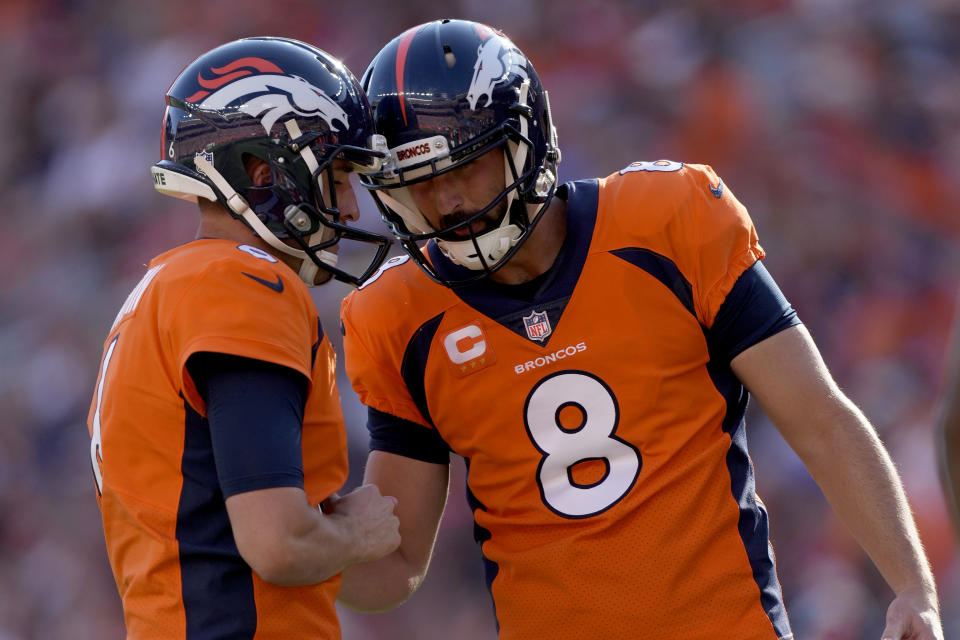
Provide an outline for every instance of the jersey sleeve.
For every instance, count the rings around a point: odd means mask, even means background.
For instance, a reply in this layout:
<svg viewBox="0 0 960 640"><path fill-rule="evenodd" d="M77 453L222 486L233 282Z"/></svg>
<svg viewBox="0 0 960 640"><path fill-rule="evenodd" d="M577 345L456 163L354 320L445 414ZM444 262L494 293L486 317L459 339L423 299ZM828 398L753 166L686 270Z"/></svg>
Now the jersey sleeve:
<svg viewBox="0 0 960 640"><path fill-rule="evenodd" d="M377 410L371 407L368 410L368 428L370 435L370 449L383 451L435 464L449 464L450 448L436 430Z"/></svg>
<svg viewBox="0 0 960 640"><path fill-rule="evenodd" d="M199 272L177 300L171 301L170 310L162 319L173 358L178 365L181 387L191 405L201 413L205 414L205 405L186 369L187 360L195 353L212 352L255 359L291 368L311 380L312 350L317 331L316 313L308 293L299 291L294 281L275 264L252 257L245 259L215 261Z"/></svg>
<svg viewBox="0 0 960 640"><path fill-rule="evenodd" d="M796 312L782 293L774 280L760 261L756 261L739 278L723 303L708 334L711 350L721 356L728 362L748 348L785 329L801 323Z"/></svg>
<svg viewBox="0 0 960 640"><path fill-rule="evenodd" d="M345 367L353 388L363 404L380 412L432 429L411 396L401 373L403 349L395 330L385 324L392 318L390 313L380 313L365 300L358 300L357 292L353 292L343 300L341 307L341 326L343 337Z"/></svg>
<svg viewBox="0 0 960 640"><path fill-rule="evenodd" d="M752 221L746 209L708 165L687 165L687 177L692 183L690 232L692 245L696 252L689 260L694 291L694 302L698 317L705 327L710 328L726 298L742 274L765 255Z"/></svg>

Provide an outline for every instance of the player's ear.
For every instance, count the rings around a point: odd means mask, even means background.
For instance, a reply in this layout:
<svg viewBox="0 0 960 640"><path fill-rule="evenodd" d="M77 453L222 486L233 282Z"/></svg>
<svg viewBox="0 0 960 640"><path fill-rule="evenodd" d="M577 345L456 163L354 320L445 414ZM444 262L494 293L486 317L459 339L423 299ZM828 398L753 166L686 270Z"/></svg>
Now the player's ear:
<svg viewBox="0 0 960 640"><path fill-rule="evenodd" d="M244 166L254 186L268 186L272 181L271 172L269 166L266 162L255 156L247 153L244 157Z"/></svg>

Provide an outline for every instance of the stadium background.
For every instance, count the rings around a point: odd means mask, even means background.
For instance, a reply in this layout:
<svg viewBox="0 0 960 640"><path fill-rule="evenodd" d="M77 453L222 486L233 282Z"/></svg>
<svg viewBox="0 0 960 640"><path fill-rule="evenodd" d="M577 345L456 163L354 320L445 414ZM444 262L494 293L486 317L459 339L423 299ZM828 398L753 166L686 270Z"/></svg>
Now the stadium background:
<svg viewBox="0 0 960 640"><path fill-rule="evenodd" d="M327 2L170 0L163 2L7 0L0 8L0 173L3 208L0 238L0 640L101 640L122 637L121 611L106 559L90 471L85 419L105 333L117 310L153 255L193 237L197 218L192 205L154 194L147 166L157 158L164 90L185 64L213 46L244 35L284 35L311 42L343 58L358 76L381 45L407 27L438 17L470 17L502 28L530 56L549 90L563 154L561 179L606 175L635 160L664 158L711 164L750 209L769 257L766 263L813 333L838 381L872 419L902 472L941 591L947 637L960 637L960 560L940 493L931 436L960 271L960 7L949 0L730 0L724 2L491 0ZM748 427L760 494L770 510L782 584L797 639L878 639L891 593L828 508L815 484L760 412L752 410ZM369 617L343 612L345 639L494 638L493 626L458 465L435 559L422 591L393 613ZM341 372L355 485L365 450L364 415ZM314 293L326 327L334 330L339 300L348 290L337 283ZM366 227L378 228L379 220L367 196L360 195Z"/></svg>

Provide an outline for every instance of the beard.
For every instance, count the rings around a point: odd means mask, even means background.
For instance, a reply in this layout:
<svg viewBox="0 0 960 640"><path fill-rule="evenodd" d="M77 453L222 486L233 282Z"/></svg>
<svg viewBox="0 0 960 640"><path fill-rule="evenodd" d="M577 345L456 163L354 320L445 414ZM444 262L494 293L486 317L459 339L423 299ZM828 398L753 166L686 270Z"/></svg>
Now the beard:
<svg viewBox="0 0 960 640"><path fill-rule="evenodd" d="M495 207L478 218L474 219L480 211L466 212L458 212L441 216L442 239L454 242L468 240L472 237L478 237L494 229L500 225L506 212L506 200L501 200ZM464 225L454 229L450 229L457 225Z"/></svg>

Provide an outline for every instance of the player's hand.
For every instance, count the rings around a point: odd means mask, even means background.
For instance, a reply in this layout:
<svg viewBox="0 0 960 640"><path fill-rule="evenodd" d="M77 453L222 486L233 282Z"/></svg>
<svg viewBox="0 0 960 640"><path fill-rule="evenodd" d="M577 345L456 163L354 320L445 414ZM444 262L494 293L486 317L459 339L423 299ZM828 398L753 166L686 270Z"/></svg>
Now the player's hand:
<svg viewBox="0 0 960 640"><path fill-rule="evenodd" d="M935 601L931 603L931 598L919 587L911 587L900 592L887 609L886 626L880 640L940 640L944 638L939 615Z"/></svg>
<svg viewBox="0 0 960 640"><path fill-rule="evenodd" d="M396 498L389 496L382 496L377 486L372 484L365 484L343 496L333 496L323 503L324 512L344 519L349 523L348 528L354 544L354 562L365 562L378 559L396 550L400 544L399 521L394 512L397 502Z"/></svg>

